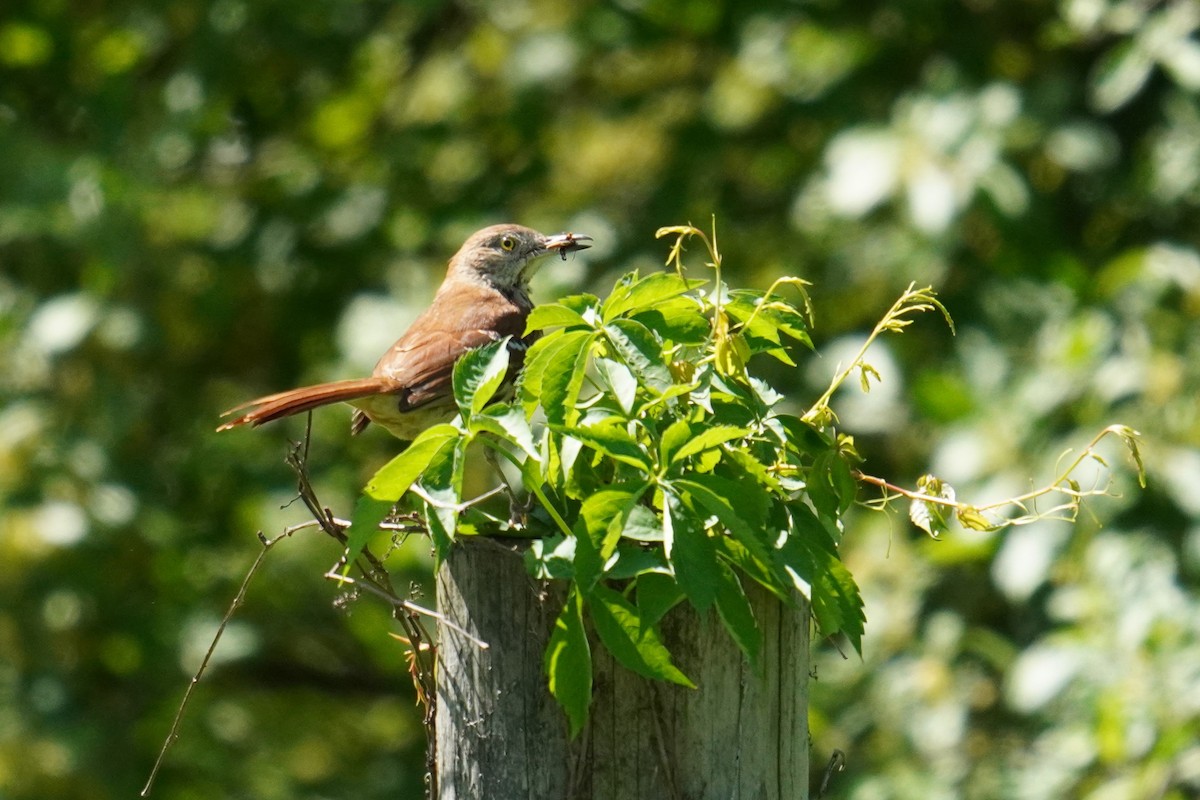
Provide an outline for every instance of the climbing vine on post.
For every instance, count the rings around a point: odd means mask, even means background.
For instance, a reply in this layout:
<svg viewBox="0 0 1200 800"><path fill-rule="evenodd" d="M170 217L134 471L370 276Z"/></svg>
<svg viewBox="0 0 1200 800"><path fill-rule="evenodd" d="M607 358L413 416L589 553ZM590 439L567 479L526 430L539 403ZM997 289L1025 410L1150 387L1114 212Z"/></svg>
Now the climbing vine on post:
<svg viewBox="0 0 1200 800"><path fill-rule="evenodd" d="M423 515L440 561L458 536L490 531L531 537L526 565L535 577L563 581L568 588L543 660L551 689L577 733L587 720L592 688L592 662L586 620L619 663L645 677L691 686L659 635L658 623L682 601L701 612L714 608L732 640L753 664L760 658L761 635L744 588L756 582L786 603L804 595L822 635L840 633L859 650L865 619L859 589L838 555L845 513L856 501L860 483L879 483L860 471L852 438L838 431L830 400L840 384L857 372L865 390L878 375L865 359L866 348L800 416L780 409L781 395L752 372L751 359L761 355L794 366L797 351L811 347L812 314L803 279L783 277L765 291L728 288L721 279L722 259L715 236L688 225L659 229L658 237L674 237L664 272L624 275L605 299L582 293L534 309L527 326L543 335L529 348L516 398L499 399L510 356L503 340L470 353L455 366L454 387L460 416L428 430L372 478L356 508L348 544L349 561L364 547L399 502ZM470 443L476 440L516 466L533 501L523 516L463 498L463 463ZM935 309L950 318L931 290L908 287L869 337L902 332L916 314ZM684 245L698 239L706 251L709 279L690 278L684 266ZM954 500L915 492L910 495L945 518ZM977 517L963 510L956 517L969 526ZM892 497L903 492L885 483Z"/></svg>

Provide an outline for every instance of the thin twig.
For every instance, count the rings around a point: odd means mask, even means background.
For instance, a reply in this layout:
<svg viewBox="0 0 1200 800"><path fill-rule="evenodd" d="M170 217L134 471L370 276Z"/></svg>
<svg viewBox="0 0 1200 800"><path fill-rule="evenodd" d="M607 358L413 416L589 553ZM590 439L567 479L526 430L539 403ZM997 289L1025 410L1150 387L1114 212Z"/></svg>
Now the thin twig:
<svg viewBox="0 0 1200 800"><path fill-rule="evenodd" d="M362 582L332 570L323 575L327 579L352 586L361 586L369 592L395 606L401 607L411 612L429 617L460 634L482 649L489 649L489 644L471 634L438 612L423 607L412 602L381 590L369 582Z"/></svg>
<svg viewBox="0 0 1200 800"><path fill-rule="evenodd" d="M499 494L509 490L507 486L497 486L474 498L457 503L448 503L436 499L431 496L415 482L408 490L433 507L438 508L452 510L459 513L481 503L486 501Z"/></svg>
<svg viewBox="0 0 1200 800"><path fill-rule="evenodd" d="M1125 442L1138 468L1139 481L1144 484L1144 475L1136 440L1140 434L1124 425L1110 425L1097 434L1063 470L1048 484L1013 497L981 505L966 504L952 496L941 496L904 488L881 478L856 470L852 473L859 482L879 487L882 491L879 499L868 502L873 507L885 508L897 496L916 502L953 509L962 521L965 515L978 518L981 525L985 519L991 529L1025 525L1035 521L1051 519L1075 521L1085 498L1110 495L1112 478L1086 489L1080 488L1071 476L1086 460L1091 459L1108 468L1107 464L1096 451L1100 442L1110 436L1117 436ZM1037 510L1037 501L1044 497L1057 494L1069 499L1046 510ZM1014 507L1024 512L1019 516L993 521L982 516L986 512L994 516L1007 507ZM1069 450L1060 457L1060 462L1068 454Z"/></svg>
<svg viewBox="0 0 1200 800"><path fill-rule="evenodd" d="M244 578L240 587L222 619L214 636L196 672L190 681L175 715L170 729L151 771L146 783L140 793L140 797L147 797L151 791L155 780L169 750L178 737L183 718L192 695L210 663L218 644L235 612L243 604L249 584L264 562L268 552L276 543L302 529L310 527L312 523L305 523L287 529L270 540L266 539L260 531L257 535L263 546Z"/></svg>
<svg viewBox="0 0 1200 800"><path fill-rule="evenodd" d="M821 800L825 797L830 782L833 775L844 771L846 764L846 758L844 752L836 748L832 753L823 775L815 800Z"/></svg>

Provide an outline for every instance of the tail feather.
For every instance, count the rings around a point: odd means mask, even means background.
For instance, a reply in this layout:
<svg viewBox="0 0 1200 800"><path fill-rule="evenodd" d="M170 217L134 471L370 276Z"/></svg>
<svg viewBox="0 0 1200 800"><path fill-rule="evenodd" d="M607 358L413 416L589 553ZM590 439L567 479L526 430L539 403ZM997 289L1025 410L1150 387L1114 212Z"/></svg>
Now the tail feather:
<svg viewBox="0 0 1200 800"><path fill-rule="evenodd" d="M248 424L254 426L329 404L349 401L385 392L390 388L389 380L379 377L338 381L293 389L253 400L226 411L222 417L249 409L238 417L222 424L217 430L222 431Z"/></svg>

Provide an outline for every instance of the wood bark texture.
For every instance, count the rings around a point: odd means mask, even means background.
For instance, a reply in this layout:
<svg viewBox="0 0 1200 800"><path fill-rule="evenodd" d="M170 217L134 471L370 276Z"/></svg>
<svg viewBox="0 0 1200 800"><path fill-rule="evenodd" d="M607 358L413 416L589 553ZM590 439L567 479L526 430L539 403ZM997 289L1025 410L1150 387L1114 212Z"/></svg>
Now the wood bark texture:
<svg viewBox="0 0 1200 800"><path fill-rule="evenodd" d="M699 686L694 690L647 680L621 667L593 638L594 695L589 724L574 741L569 740L565 715L549 693L541 660L563 597L560 586L535 582L525 570L519 545L492 540L462 538L438 573L440 613L490 646L485 650L448 626L440 626L437 686L437 768L440 800L801 800L808 798L808 752L809 610L803 602L789 608L755 585L746 585L764 640L761 671L751 669L714 614L698 615L689 607L677 607L662 621L663 636L679 667Z"/></svg>

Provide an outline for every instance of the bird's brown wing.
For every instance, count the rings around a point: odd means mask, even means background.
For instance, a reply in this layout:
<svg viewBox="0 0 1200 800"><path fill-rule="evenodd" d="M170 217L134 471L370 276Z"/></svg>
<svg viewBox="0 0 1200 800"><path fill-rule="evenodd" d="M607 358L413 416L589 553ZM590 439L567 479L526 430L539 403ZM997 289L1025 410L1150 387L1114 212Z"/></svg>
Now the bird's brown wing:
<svg viewBox="0 0 1200 800"><path fill-rule="evenodd" d="M375 367L374 376L388 379L393 385L407 387L400 400L400 411L413 409L451 394L451 381L454 364L464 353L508 336L519 337L523 335L528 310L498 292L488 291L464 292L452 297L440 297L413 325L406 334L383 355Z"/></svg>
<svg viewBox="0 0 1200 800"><path fill-rule="evenodd" d="M495 332L487 329L451 330L426 331L420 339L409 343L399 343L380 360L374 375L387 379L389 383L406 387L399 400L399 410L404 411L415 409L435 400L449 397L452 391L451 382L454 365L464 353L503 338Z"/></svg>

